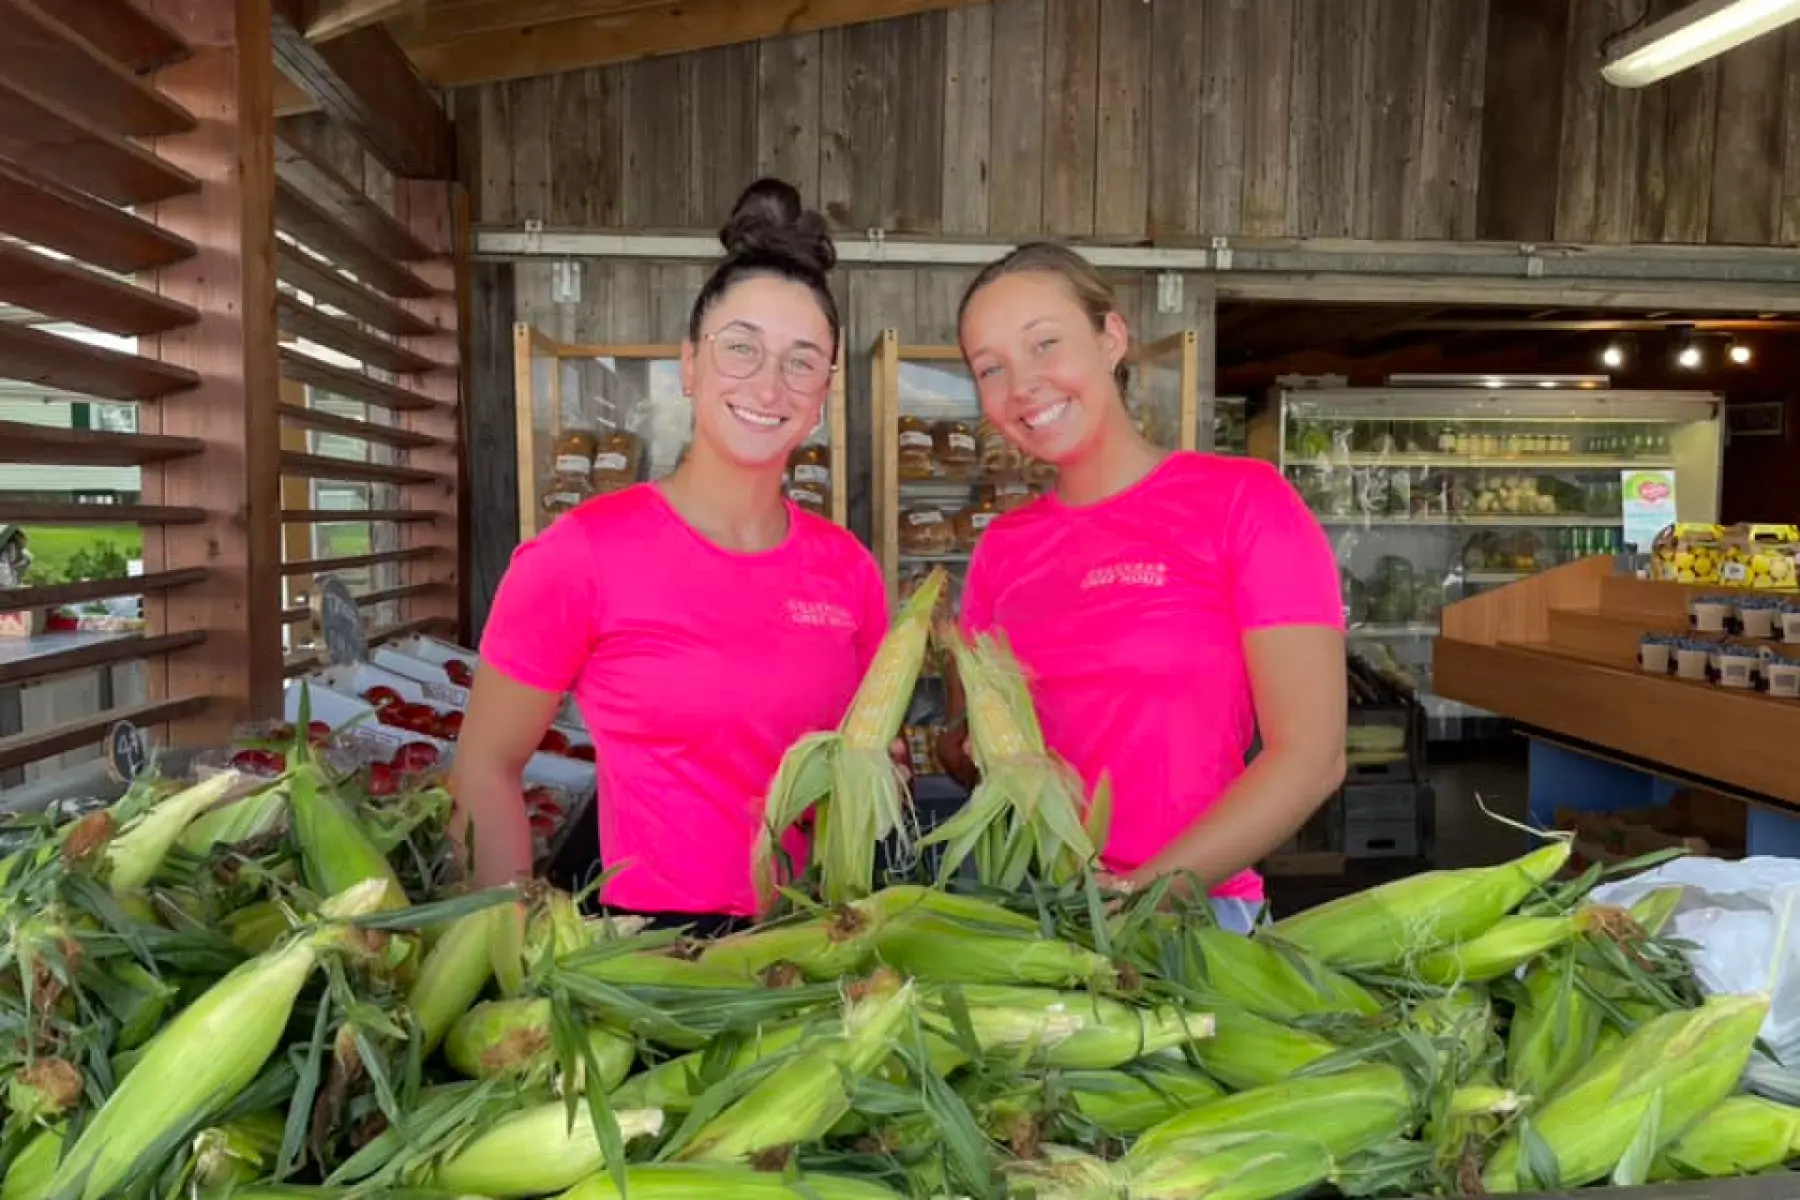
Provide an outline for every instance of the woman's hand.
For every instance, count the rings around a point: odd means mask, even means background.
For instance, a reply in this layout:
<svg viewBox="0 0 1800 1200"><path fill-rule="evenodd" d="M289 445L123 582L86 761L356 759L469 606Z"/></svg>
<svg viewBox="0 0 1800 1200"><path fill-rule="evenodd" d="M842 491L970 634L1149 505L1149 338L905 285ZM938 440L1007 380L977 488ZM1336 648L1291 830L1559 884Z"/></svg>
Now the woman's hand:
<svg viewBox="0 0 1800 1200"><path fill-rule="evenodd" d="M913 778L911 762L911 752L904 738L897 738L890 744L889 751L890 757L905 783L910 784Z"/></svg>
<svg viewBox="0 0 1800 1200"><path fill-rule="evenodd" d="M466 847L469 833L474 832L474 883L483 889L529 879L532 865L532 841L522 788L523 770L561 705L563 696L520 684L485 664L478 665L450 779L450 791L455 798L458 820L453 827L458 843Z"/></svg>

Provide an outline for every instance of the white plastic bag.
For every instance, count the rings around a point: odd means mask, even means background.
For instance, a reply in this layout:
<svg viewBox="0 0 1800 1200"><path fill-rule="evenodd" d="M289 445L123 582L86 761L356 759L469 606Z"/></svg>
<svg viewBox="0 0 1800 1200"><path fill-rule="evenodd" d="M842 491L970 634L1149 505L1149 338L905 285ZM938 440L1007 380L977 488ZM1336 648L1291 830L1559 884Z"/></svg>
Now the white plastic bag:
<svg viewBox="0 0 1800 1200"><path fill-rule="evenodd" d="M1800 860L1772 857L1756 857L1735 861L1686 856L1625 880L1596 887L1591 894L1592 901L1627 907L1652 891L1678 885L1685 890L1662 934L1695 944L1688 957L1703 991L1708 994L1768 993L1771 1005L1761 1036L1782 1066L1800 1071Z"/></svg>

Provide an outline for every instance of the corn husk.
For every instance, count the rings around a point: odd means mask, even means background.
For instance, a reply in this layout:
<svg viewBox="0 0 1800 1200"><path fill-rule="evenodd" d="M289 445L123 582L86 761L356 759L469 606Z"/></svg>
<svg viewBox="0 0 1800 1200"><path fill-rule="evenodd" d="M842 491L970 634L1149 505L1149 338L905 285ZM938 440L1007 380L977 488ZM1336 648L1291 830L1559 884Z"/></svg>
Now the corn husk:
<svg viewBox="0 0 1800 1200"><path fill-rule="evenodd" d="M1276 1132L1311 1138L1339 1161L1406 1134L1415 1116L1415 1099L1401 1071L1385 1064L1365 1064L1330 1073L1291 1077L1278 1083L1235 1093L1176 1116L1144 1132L1126 1155L1126 1161L1154 1160L1185 1145L1225 1132Z"/></svg>
<svg viewBox="0 0 1800 1200"><path fill-rule="evenodd" d="M1213 1078L1177 1059L1153 1057L1112 1070L1068 1071L1057 1080L1074 1115L1109 1136L1131 1137L1183 1111L1219 1098L1225 1091Z"/></svg>
<svg viewBox="0 0 1800 1200"><path fill-rule="evenodd" d="M707 1163L635 1164L624 1169L630 1200L703 1200L709 1196L725 1200L793 1200L800 1195L825 1200L902 1200L901 1194L867 1181L813 1171L796 1180L742 1166ZM564 1192L557 1200L624 1200L625 1196L608 1174L591 1178Z"/></svg>
<svg viewBox="0 0 1800 1200"><path fill-rule="evenodd" d="M466 1078L486 1079L497 1078L546 1079L558 1067L552 1027L552 1003L546 999L518 999L488 1001L474 1006L453 1024L443 1042L444 1059ZM587 1030L588 1045L599 1068L601 1091L611 1091L625 1078L636 1055L635 1042L597 1023ZM586 1084L580 1077L562 1082L567 1090L585 1090Z"/></svg>
<svg viewBox="0 0 1800 1200"><path fill-rule="evenodd" d="M1046 1068L1103 1070L1120 1067L1137 1059L1199 1043L1213 1035L1214 1020L1210 1013L1189 1012L1171 1005L1146 1008L1087 993L1036 988L977 985L957 988L977 1046L984 1055L999 1055ZM943 1000L926 1005L927 1027L955 1044L955 1022Z"/></svg>
<svg viewBox="0 0 1800 1200"><path fill-rule="evenodd" d="M765 803L764 824L753 854L753 873L763 905L772 905L778 874L778 839L814 810L812 861L819 869L822 892L828 904L841 904L867 895L873 887L875 845L896 834L906 850L913 839L903 780L888 751L898 737L928 648L932 612L948 578L938 567L905 603L878 650L837 730L802 737L783 755Z"/></svg>
<svg viewBox="0 0 1800 1200"><path fill-rule="evenodd" d="M443 931L426 954L407 999L419 1028L422 1054L433 1052L454 1024L469 1010L494 976L491 943L498 922L510 917L498 907L479 910L455 920Z"/></svg>
<svg viewBox="0 0 1800 1200"><path fill-rule="evenodd" d="M1578 1187L1610 1175L1636 1147L1641 1162L1631 1174L1646 1178L1655 1150L1675 1140L1736 1088L1769 1007L1766 996L1713 996L1698 1009L1674 1011L1644 1025L1609 1052L1586 1063L1530 1118L1526 1132L1515 1132L1501 1144L1483 1172L1483 1183L1491 1192L1515 1192L1526 1186L1528 1178L1562 1187ZM1646 1128L1653 1134L1643 1147Z"/></svg>
<svg viewBox="0 0 1800 1200"><path fill-rule="evenodd" d="M234 771L223 771L161 800L115 834L104 849L108 881L115 891L124 892L143 887L154 878L185 829L204 812L244 785L246 777Z"/></svg>
<svg viewBox="0 0 1800 1200"><path fill-rule="evenodd" d="M875 909L866 900L842 905L823 914L728 936L710 943L700 955L700 963L752 980L762 978L773 967L792 967L809 980L830 981L863 973L874 960L881 923Z"/></svg>
<svg viewBox="0 0 1800 1200"><path fill-rule="evenodd" d="M1562 869L1570 855L1571 843L1561 838L1513 861L1492 867L1429 871L1344 896L1278 921L1268 931L1338 969L1374 971L1401 968L1442 947L1466 943L1482 935Z"/></svg>
<svg viewBox="0 0 1800 1200"><path fill-rule="evenodd" d="M1110 988L1118 973L1109 958L1068 941L978 930L918 908L884 923L874 936L877 957L890 967L923 980L958 983L1069 986L1087 984Z"/></svg>
<svg viewBox="0 0 1800 1200"><path fill-rule="evenodd" d="M445 1158L426 1177L427 1186L500 1200L541 1196L572 1187L605 1167L605 1156L588 1105L577 1106L572 1123L563 1101L551 1101L512 1113L476 1135ZM613 1114L624 1143L660 1135L665 1121L661 1111L613 1108Z"/></svg>
<svg viewBox="0 0 1800 1200"><path fill-rule="evenodd" d="M1195 1044L1193 1052L1203 1070L1229 1088L1240 1091L1276 1082L1309 1065L1337 1053L1340 1047L1322 1037L1258 1015L1235 1005L1218 1004L1210 1006L1216 1022L1213 1035Z"/></svg>
<svg viewBox="0 0 1800 1200"><path fill-rule="evenodd" d="M1647 1177L1652 1183L1684 1179L1722 1178L1763 1173L1781 1167L1800 1156L1800 1109L1753 1095L1734 1095L1722 1100L1659 1153Z"/></svg>
<svg viewBox="0 0 1800 1200"><path fill-rule="evenodd" d="M1602 1029L1602 1010L1578 983L1579 962L1573 952L1556 955L1534 965L1523 978L1524 1001L1514 1006L1506 1044L1506 1077L1510 1086L1520 1094L1547 1100L1584 1064L1593 1058Z"/></svg>

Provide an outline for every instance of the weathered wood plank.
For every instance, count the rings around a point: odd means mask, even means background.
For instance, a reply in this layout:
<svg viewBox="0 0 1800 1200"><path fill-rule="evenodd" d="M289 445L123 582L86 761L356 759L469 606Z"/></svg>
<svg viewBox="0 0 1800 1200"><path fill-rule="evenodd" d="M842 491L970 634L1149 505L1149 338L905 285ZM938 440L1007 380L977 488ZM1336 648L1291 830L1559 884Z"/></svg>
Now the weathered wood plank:
<svg viewBox="0 0 1800 1200"><path fill-rule="evenodd" d="M1488 61L1488 5L1463 3L1458 0L1433 0L1424 92L1425 109L1419 157L1421 193L1402 234L1406 237L1473 239L1477 236L1485 138L1484 99ZM1549 119L1537 129L1529 159L1554 168L1554 155L1546 152L1546 146L1553 146L1557 119ZM1565 41L1560 37L1542 44L1541 51L1553 61ZM1560 89L1553 85L1545 89L1554 98L1560 98Z"/></svg>
<svg viewBox="0 0 1800 1200"><path fill-rule="evenodd" d="M98 430L63 428L11 421L0 421L0 463L47 463L71 466L139 466L197 454L206 448L201 439L143 434L110 433Z"/></svg>
<svg viewBox="0 0 1800 1200"><path fill-rule="evenodd" d="M479 221L515 223L521 220L514 194L514 154L512 143L514 89L503 85L492 85L461 90L460 95L476 97L476 136L481 144L477 176L470 183ZM459 106L459 125L466 121Z"/></svg>
<svg viewBox="0 0 1800 1200"><path fill-rule="evenodd" d="M502 85L509 96L510 127L506 152L512 157L513 202L516 220L548 220L552 217L552 184L556 139L551 132L554 109L553 80L549 76L515 81ZM629 142L622 142L621 154L629 154ZM624 165L628 174L632 166L627 158ZM629 200L622 195L621 204L628 206ZM627 121L631 111L627 102Z"/></svg>
<svg viewBox="0 0 1800 1200"><path fill-rule="evenodd" d="M1676 75L1662 84L1665 113L1665 173L1668 184L1660 240L1693 244L1707 240L1711 199L1721 69L1722 61L1716 58ZM1739 179L1738 186L1749 184L1749 179ZM1640 137L1650 132L1640 129Z"/></svg>
<svg viewBox="0 0 1800 1200"><path fill-rule="evenodd" d="M899 176L906 168L899 160L897 143L901 125L898 46L888 27L877 23L847 27L842 33L844 99L848 116L847 160L849 187L846 221L853 229L890 228L895 220Z"/></svg>
<svg viewBox="0 0 1800 1200"><path fill-rule="evenodd" d="M1241 232L1254 237L1290 233L1295 210L1290 203L1292 90L1296 0L1260 0L1250 8L1245 43L1244 174L1241 204Z"/></svg>
<svg viewBox="0 0 1800 1200"><path fill-rule="evenodd" d="M554 149L549 163L547 224L577 226L607 226L619 223L620 151L623 144L623 128L618 95L619 73L597 68L549 78L551 123L546 132Z"/></svg>
<svg viewBox="0 0 1800 1200"><path fill-rule="evenodd" d="M984 234L989 226L991 174L991 72L993 64L992 9L986 4L955 9L946 14L946 65L943 86L943 169L941 211L943 231L955 234Z"/></svg>
<svg viewBox="0 0 1800 1200"><path fill-rule="evenodd" d="M1342 180L1333 186L1343 190L1339 198L1324 210L1331 215L1334 229L1347 217L1347 232L1354 236L1369 236L1374 227L1375 161L1373 151L1377 115L1383 111L1374 74L1377 16L1387 0L1348 0L1329 6L1326 20L1327 42L1320 50L1323 60L1325 114L1334 114L1335 145L1325 164L1327 181ZM1347 122L1342 114L1354 114Z"/></svg>
<svg viewBox="0 0 1800 1200"><path fill-rule="evenodd" d="M1192 235L1199 231L1199 160L1195 117L1202 105L1203 76L1198 67L1204 52L1203 8L1198 4L1160 4L1152 6L1149 132L1149 212L1147 233L1155 239Z"/></svg>
<svg viewBox="0 0 1800 1200"><path fill-rule="evenodd" d="M1248 0L1215 0L1202 6L1201 58L1197 66L1202 76L1201 104L1198 114L1197 226L1192 232L1203 234L1241 229L1246 145L1245 137L1248 83L1245 49L1250 33Z"/></svg>
<svg viewBox="0 0 1800 1200"><path fill-rule="evenodd" d="M1150 151L1149 130L1151 47L1151 8L1141 4L1116 4L1100 0L1094 205L1094 232L1102 238L1135 239L1145 235L1148 217Z"/></svg>
<svg viewBox="0 0 1800 1200"><path fill-rule="evenodd" d="M193 322L198 316L192 307L68 261L59 261L17 242L0 242L0 299L47 316L75 322L86 327L123 336L152 334Z"/></svg>
<svg viewBox="0 0 1800 1200"><path fill-rule="evenodd" d="M186 133L195 129L195 118L144 81L133 69L120 63L33 0L0 0L0 70L11 80L57 102L98 127L129 137L151 137Z"/></svg>
<svg viewBox="0 0 1800 1200"><path fill-rule="evenodd" d="M689 79L694 125L689 166L689 211L694 222L704 227L724 223L737 197L757 175L758 80L757 49L753 42L710 49L694 55Z"/></svg>
<svg viewBox="0 0 1800 1200"><path fill-rule="evenodd" d="M946 65L946 13L930 12L887 23L895 40L897 74L894 89L895 157L899 171L894 199L894 229L900 233L935 234L942 229L944 157L944 84Z"/></svg>
<svg viewBox="0 0 1800 1200"><path fill-rule="evenodd" d="M958 341L957 314L963 293L975 272L970 268L923 268L916 272L912 324L906 334L910 344L954 346Z"/></svg>
<svg viewBox="0 0 1800 1200"><path fill-rule="evenodd" d="M428 258L430 253L393 218L388 210L368 196L362 151L350 140L341 141L334 154L321 154L299 137L282 137L275 148L277 178L308 199L368 246L400 262L413 262ZM354 162L354 174L344 168Z"/></svg>
<svg viewBox="0 0 1800 1200"><path fill-rule="evenodd" d="M1045 106L1044 229L1059 237L1089 237L1095 232L1100 28L1100 8L1105 0L1046 0Z"/></svg>
<svg viewBox="0 0 1800 1200"><path fill-rule="evenodd" d="M304 292L316 301L340 310L357 320L389 334L417 336L427 331L415 316L384 295L333 269L329 264L282 240L277 244L276 253L279 276L282 281Z"/></svg>
<svg viewBox="0 0 1800 1200"><path fill-rule="evenodd" d="M132 0L35 0L36 6L74 31L116 61L139 73L187 59L192 52L187 42L165 21Z"/></svg>
<svg viewBox="0 0 1800 1200"><path fill-rule="evenodd" d="M1044 231L1046 68L1047 0L998 0L993 6L993 62L991 80L992 102L990 232L1003 237L1028 237Z"/></svg>
<svg viewBox="0 0 1800 1200"><path fill-rule="evenodd" d="M624 185L623 221L627 226L651 228L683 228L693 226L699 216L691 207L691 145L694 137L693 62L685 56L637 61L625 66Z"/></svg>
<svg viewBox="0 0 1800 1200"><path fill-rule="evenodd" d="M1664 239L1665 216L1669 193L1668 164L1668 93L1662 86L1643 89L1635 96L1637 127L1642 133L1635 147L1635 185L1627 195L1631 206L1629 227L1625 233L1631 241L1656 242ZM1603 191L1602 195L1619 195Z"/></svg>
<svg viewBox="0 0 1800 1200"><path fill-rule="evenodd" d="M1582 68L1601 61L1604 38L1616 27L1608 0L1590 0L1570 8L1566 48L1555 195L1557 199L1554 237L1568 241L1593 241L1599 222L1599 196L1601 111L1606 85L1597 70Z"/></svg>
<svg viewBox="0 0 1800 1200"><path fill-rule="evenodd" d="M852 223L853 196L850 93L844 29L834 29L821 32L819 47L821 80L818 208L838 227L849 227Z"/></svg>
<svg viewBox="0 0 1800 1200"><path fill-rule="evenodd" d="M6 77L0 75L0 154L56 182L117 205L132 206L189 194L200 188L198 179L134 142L111 132L48 97L41 96Z"/></svg>
<svg viewBox="0 0 1800 1200"><path fill-rule="evenodd" d="M756 157L758 172L793 182L808 204L819 204L821 70L819 33L806 33L768 39L757 45L757 88L759 95L757 114Z"/></svg>
<svg viewBox="0 0 1800 1200"><path fill-rule="evenodd" d="M198 386L201 377L186 368L151 358L98 347L17 323L0 322L0 378L14 379L91 396L123 401L152 401Z"/></svg>
<svg viewBox="0 0 1800 1200"><path fill-rule="evenodd" d="M1791 245L1800 242L1800 25L1790 25L1784 32L1783 40L1785 56L1784 77L1785 87L1781 107L1783 116L1781 163L1780 212L1778 235L1781 244Z"/></svg>
<svg viewBox="0 0 1800 1200"><path fill-rule="evenodd" d="M1770 245L1777 243L1782 186L1784 72L1800 66L1788 64L1786 39L1779 34L1762 37L1721 57L1716 132L1710 179L1710 205L1706 235L1707 242Z"/></svg>
<svg viewBox="0 0 1800 1200"><path fill-rule="evenodd" d="M1376 22L1373 32L1373 90L1368 102L1374 106L1367 150L1371 184L1364 235L1377 238L1401 238L1420 202L1425 129L1425 110L1428 104L1445 102L1445 93L1427 98L1432 17L1432 0L1380 0L1373 9ZM1447 236L1440 232L1425 236Z"/></svg>
<svg viewBox="0 0 1800 1200"><path fill-rule="evenodd" d="M195 253L193 244L146 221L70 189L66 189L10 163L0 162L0 231L46 247L108 270L127 273L170 265Z"/></svg>

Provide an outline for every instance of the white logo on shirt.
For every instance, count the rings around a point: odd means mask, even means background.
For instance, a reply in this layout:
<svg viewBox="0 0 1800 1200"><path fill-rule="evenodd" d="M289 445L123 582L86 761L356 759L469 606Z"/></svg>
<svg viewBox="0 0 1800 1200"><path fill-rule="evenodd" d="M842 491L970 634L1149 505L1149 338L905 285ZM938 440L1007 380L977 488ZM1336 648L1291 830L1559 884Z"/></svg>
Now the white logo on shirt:
<svg viewBox="0 0 1800 1200"><path fill-rule="evenodd" d="M786 612L791 623L801 626L847 630L853 630L857 627L854 618L845 608L827 601L807 601L791 599L786 602Z"/></svg>
<svg viewBox="0 0 1800 1200"><path fill-rule="evenodd" d="M1083 590L1123 586L1160 588L1167 585L1168 568L1165 562L1129 562L1111 564L1091 569L1080 584Z"/></svg>

